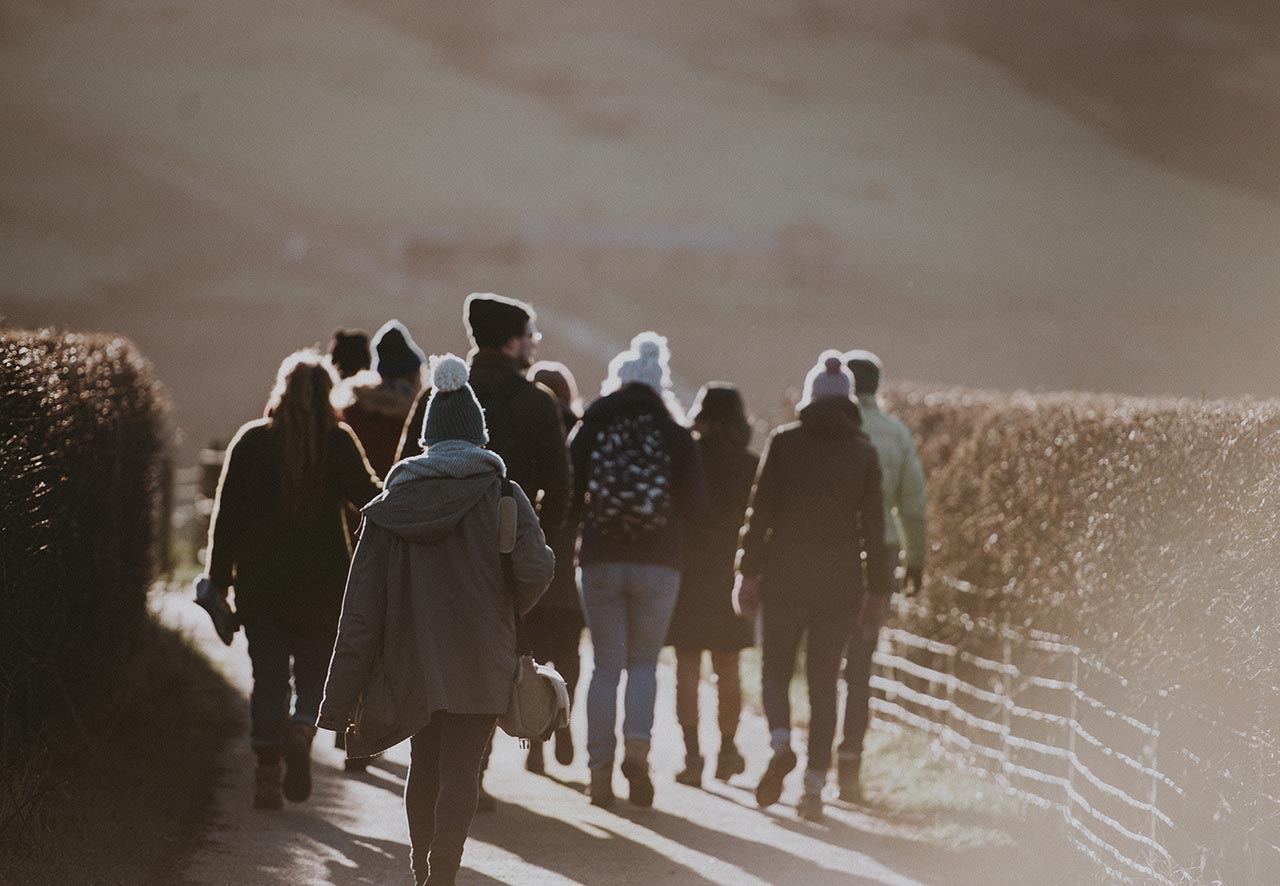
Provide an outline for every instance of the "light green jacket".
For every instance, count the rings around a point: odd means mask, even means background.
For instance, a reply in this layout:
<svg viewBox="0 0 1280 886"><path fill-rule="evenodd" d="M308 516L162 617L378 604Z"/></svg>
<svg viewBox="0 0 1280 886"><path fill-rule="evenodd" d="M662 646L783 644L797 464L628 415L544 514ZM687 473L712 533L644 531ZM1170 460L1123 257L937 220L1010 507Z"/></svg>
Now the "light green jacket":
<svg viewBox="0 0 1280 886"><path fill-rule="evenodd" d="M885 518L885 545L901 546L907 567L920 567L924 564L926 548L926 491L923 471L911 432L901 421L881 410L875 396L863 394L856 397L863 414L863 428L870 438L877 452L882 471Z"/></svg>

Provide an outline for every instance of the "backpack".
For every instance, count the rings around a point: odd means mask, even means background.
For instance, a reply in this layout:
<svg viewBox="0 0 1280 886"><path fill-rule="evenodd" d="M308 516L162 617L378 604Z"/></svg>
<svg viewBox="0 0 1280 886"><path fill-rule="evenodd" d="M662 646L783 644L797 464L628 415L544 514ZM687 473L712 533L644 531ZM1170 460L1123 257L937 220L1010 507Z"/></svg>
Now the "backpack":
<svg viewBox="0 0 1280 886"><path fill-rule="evenodd" d="M659 532L669 525L673 509L671 492L672 464L664 431L657 416L647 413L616 417L598 433L592 453L587 482L590 504L587 522L601 537L617 541L632 542Z"/></svg>

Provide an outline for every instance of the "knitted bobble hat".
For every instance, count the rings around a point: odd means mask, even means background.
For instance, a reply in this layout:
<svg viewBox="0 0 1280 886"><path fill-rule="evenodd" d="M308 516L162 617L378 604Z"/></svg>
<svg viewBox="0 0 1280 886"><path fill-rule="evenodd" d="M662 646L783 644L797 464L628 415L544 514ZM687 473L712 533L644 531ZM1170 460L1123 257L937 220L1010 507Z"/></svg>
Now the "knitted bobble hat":
<svg viewBox="0 0 1280 886"><path fill-rule="evenodd" d="M806 378L803 398L800 405L801 409L819 399L838 398L850 399L853 387L851 374L844 364L839 351L827 350L821 354L817 363L809 372Z"/></svg>
<svg viewBox="0 0 1280 886"><path fill-rule="evenodd" d="M429 400L422 435L421 444L426 447L448 440L463 440L484 447L489 441L483 411L469 383L469 370L464 361L452 354L430 357L432 392Z"/></svg>
<svg viewBox="0 0 1280 886"><path fill-rule="evenodd" d="M609 387L614 388L630 383L644 384L660 394L671 386L669 366L669 351L666 338L653 332L643 332L633 338L630 350L620 354L611 362Z"/></svg>

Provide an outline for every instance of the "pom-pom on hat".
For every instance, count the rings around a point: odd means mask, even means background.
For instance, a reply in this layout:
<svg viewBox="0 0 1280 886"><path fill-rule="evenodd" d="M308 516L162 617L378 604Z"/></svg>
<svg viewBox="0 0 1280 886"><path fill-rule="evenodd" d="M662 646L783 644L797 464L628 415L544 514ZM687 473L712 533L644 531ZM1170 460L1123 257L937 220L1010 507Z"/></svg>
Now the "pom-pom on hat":
<svg viewBox="0 0 1280 886"><path fill-rule="evenodd" d="M464 317L470 340L475 347L503 348L510 339L524 334L530 322L536 319L536 314L531 306L523 302L492 293L472 293L466 300L464 307Z"/></svg>
<svg viewBox="0 0 1280 886"><path fill-rule="evenodd" d="M609 393L628 383L644 384L660 394L665 392L671 385L669 365L670 354L666 338L650 330L639 334L633 338L630 349L617 355L610 363L609 376L604 385L605 393Z"/></svg>
<svg viewBox="0 0 1280 886"><path fill-rule="evenodd" d="M820 355L817 363L806 376L803 399L799 405L803 408L817 400L832 398L840 398L849 399L853 389L852 375L844 364L841 353L835 350L827 350Z"/></svg>
<svg viewBox="0 0 1280 886"><path fill-rule="evenodd" d="M370 368L371 362L369 333L361 329L339 329L335 330L329 350L329 359L341 379L349 378L359 372Z"/></svg>
<svg viewBox="0 0 1280 886"><path fill-rule="evenodd" d="M373 369L385 378L415 374L419 371L426 359L422 350L416 345L407 329L400 321L393 319L386 322L375 335L373 346L375 354Z"/></svg>
<svg viewBox="0 0 1280 886"><path fill-rule="evenodd" d="M421 441L424 448L446 440L463 440L481 446L486 445L489 440L482 409L469 382L469 371L465 361L452 354L430 357L432 393L428 403Z"/></svg>

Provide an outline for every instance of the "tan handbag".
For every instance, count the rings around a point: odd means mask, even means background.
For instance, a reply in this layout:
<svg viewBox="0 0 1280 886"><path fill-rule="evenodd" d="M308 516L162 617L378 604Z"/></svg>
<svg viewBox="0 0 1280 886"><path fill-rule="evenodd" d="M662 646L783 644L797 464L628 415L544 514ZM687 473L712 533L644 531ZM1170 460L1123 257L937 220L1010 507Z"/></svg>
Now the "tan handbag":
<svg viewBox="0 0 1280 886"><path fill-rule="evenodd" d="M512 556L516 537L517 508L510 479L503 477L498 522L499 548L504 583L512 598L516 630L516 648L518 659L508 711L498 718L498 725L511 736L524 741L547 741L557 729L569 725L570 700L565 680L554 668L535 662L521 612Z"/></svg>

